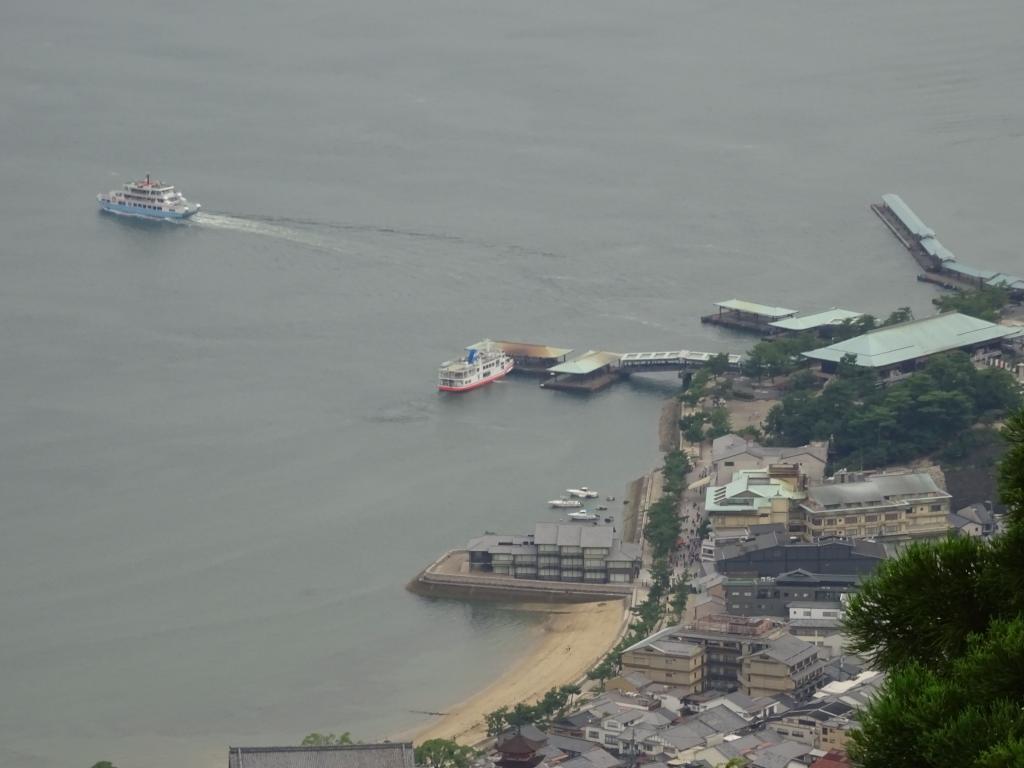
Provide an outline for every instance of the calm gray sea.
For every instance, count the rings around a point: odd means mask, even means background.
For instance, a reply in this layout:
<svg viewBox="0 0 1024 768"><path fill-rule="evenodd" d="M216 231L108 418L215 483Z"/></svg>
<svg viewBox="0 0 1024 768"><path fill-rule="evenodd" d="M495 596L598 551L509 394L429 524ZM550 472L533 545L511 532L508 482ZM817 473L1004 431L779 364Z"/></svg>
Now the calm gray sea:
<svg viewBox="0 0 1024 768"><path fill-rule="evenodd" d="M620 496L625 483L656 463L658 405L672 381L635 382L586 400L541 391L529 380L511 380L457 399L433 392L436 365L484 336L620 351L688 348L738 351L749 341L702 328L697 318L714 301L735 296L807 310L840 305L881 314L903 304L926 313L932 292L867 206L885 192L900 192L963 261L1020 272L1019 218L1024 126L1024 7L1017 3L770 1L340 2L41 0L0 5L0 766L62 768L110 758L123 768L223 765L227 745L295 743L309 730L347 730L365 741L393 734L483 685L519 653L531 618L507 609L417 599L402 585L441 551L487 529L517 532L548 516L542 501L579 482ZM189 226L136 224L98 215L93 195L148 171L177 184L209 212Z"/></svg>

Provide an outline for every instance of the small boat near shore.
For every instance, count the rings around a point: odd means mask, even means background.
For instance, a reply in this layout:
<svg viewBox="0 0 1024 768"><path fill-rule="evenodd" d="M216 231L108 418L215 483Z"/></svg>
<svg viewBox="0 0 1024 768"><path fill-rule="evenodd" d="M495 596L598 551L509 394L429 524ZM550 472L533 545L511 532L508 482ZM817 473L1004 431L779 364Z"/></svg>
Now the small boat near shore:
<svg viewBox="0 0 1024 768"><path fill-rule="evenodd" d="M578 508L582 507L582 502L575 499L570 499L563 498L559 499L548 500L548 505L553 508Z"/></svg>
<svg viewBox="0 0 1024 768"><path fill-rule="evenodd" d="M579 511L570 512L566 515L570 520L578 522L590 522L598 520L598 516L584 509Z"/></svg>
<svg viewBox="0 0 1024 768"><path fill-rule="evenodd" d="M183 220L192 216L200 210L201 206L197 203L191 203L172 185L151 179L150 175L146 174L145 179L126 183L121 190L113 190L108 193L101 193L96 196L101 210L113 214L151 219L168 220Z"/></svg>
<svg viewBox="0 0 1024 768"><path fill-rule="evenodd" d="M570 488L565 491L569 496L582 499L594 499L599 497L599 493L590 489L584 485L579 488Z"/></svg>

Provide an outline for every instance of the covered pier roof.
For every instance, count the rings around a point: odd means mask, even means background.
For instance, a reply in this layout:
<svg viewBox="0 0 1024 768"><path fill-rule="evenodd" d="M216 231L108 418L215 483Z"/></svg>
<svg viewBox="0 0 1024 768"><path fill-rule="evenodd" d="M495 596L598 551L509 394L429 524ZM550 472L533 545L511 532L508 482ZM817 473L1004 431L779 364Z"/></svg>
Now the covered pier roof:
<svg viewBox="0 0 1024 768"><path fill-rule="evenodd" d="M615 353L591 350L574 359L549 368L549 372L556 374L586 375L619 362L620 356Z"/></svg>
<svg viewBox="0 0 1024 768"><path fill-rule="evenodd" d="M1014 328L992 323L959 313L950 313L883 328L828 346L803 353L806 358L838 363L845 355L855 355L857 365L873 368L889 367L942 352L971 346L1007 337L1013 334Z"/></svg>
<svg viewBox="0 0 1024 768"><path fill-rule="evenodd" d="M796 315L797 310L774 306L770 306L748 301L737 299L724 300L715 304L719 308L756 316L776 320Z"/></svg>
<svg viewBox="0 0 1024 768"><path fill-rule="evenodd" d="M862 313L839 308L833 308L818 313L785 319L769 323L773 327L790 331L800 331L809 330L825 326L839 325L848 320L852 320L862 317Z"/></svg>
<svg viewBox="0 0 1024 768"><path fill-rule="evenodd" d="M514 357L525 357L541 359L556 359L564 357L574 351L569 348L562 348L545 345L501 340L490 342L502 351ZM469 348L482 348L488 342L479 342Z"/></svg>
<svg viewBox="0 0 1024 768"><path fill-rule="evenodd" d="M931 237L935 235L934 231L928 227L898 195L889 193L882 196L882 200L889 209L912 234L916 235L919 239Z"/></svg>

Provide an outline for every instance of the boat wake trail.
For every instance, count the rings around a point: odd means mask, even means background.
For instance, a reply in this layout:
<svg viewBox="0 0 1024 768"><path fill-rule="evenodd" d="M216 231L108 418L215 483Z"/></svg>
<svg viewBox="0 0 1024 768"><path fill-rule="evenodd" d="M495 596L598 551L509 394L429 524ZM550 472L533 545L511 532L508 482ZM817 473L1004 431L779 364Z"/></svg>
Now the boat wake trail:
<svg viewBox="0 0 1024 768"><path fill-rule="evenodd" d="M323 236L312 229L314 222L309 222L304 226L292 226L269 219L203 211L192 217L192 223L211 228L283 240L314 248L340 252L344 250L337 242Z"/></svg>
<svg viewBox="0 0 1024 768"><path fill-rule="evenodd" d="M385 237L413 241L432 241L436 243L467 246L514 255L538 256L557 259L558 254L512 245L502 245L446 233L435 233L380 226L336 223L302 219L201 211L191 219L191 223L211 228L279 239L315 248L338 252L349 252L338 240L339 233L346 235L353 241L348 245L353 246L363 238Z"/></svg>

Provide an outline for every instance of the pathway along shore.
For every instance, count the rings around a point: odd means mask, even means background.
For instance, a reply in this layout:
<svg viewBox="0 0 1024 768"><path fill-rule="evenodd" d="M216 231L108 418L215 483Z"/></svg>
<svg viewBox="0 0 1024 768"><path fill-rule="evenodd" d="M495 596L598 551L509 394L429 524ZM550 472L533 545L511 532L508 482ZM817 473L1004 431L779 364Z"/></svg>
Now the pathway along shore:
<svg viewBox="0 0 1024 768"><path fill-rule="evenodd" d="M542 697L550 688L573 683L583 677L617 642L629 616L624 600L595 603L554 605L548 604L518 604L516 609L533 610L547 615L541 626L535 629L532 645L527 653L488 687L460 703L446 709L446 714L437 721L397 736L402 740L413 740L418 743L435 738L453 739L462 744L473 745L487 738L484 715L506 705L511 707L520 702L533 703Z"/></svg>

